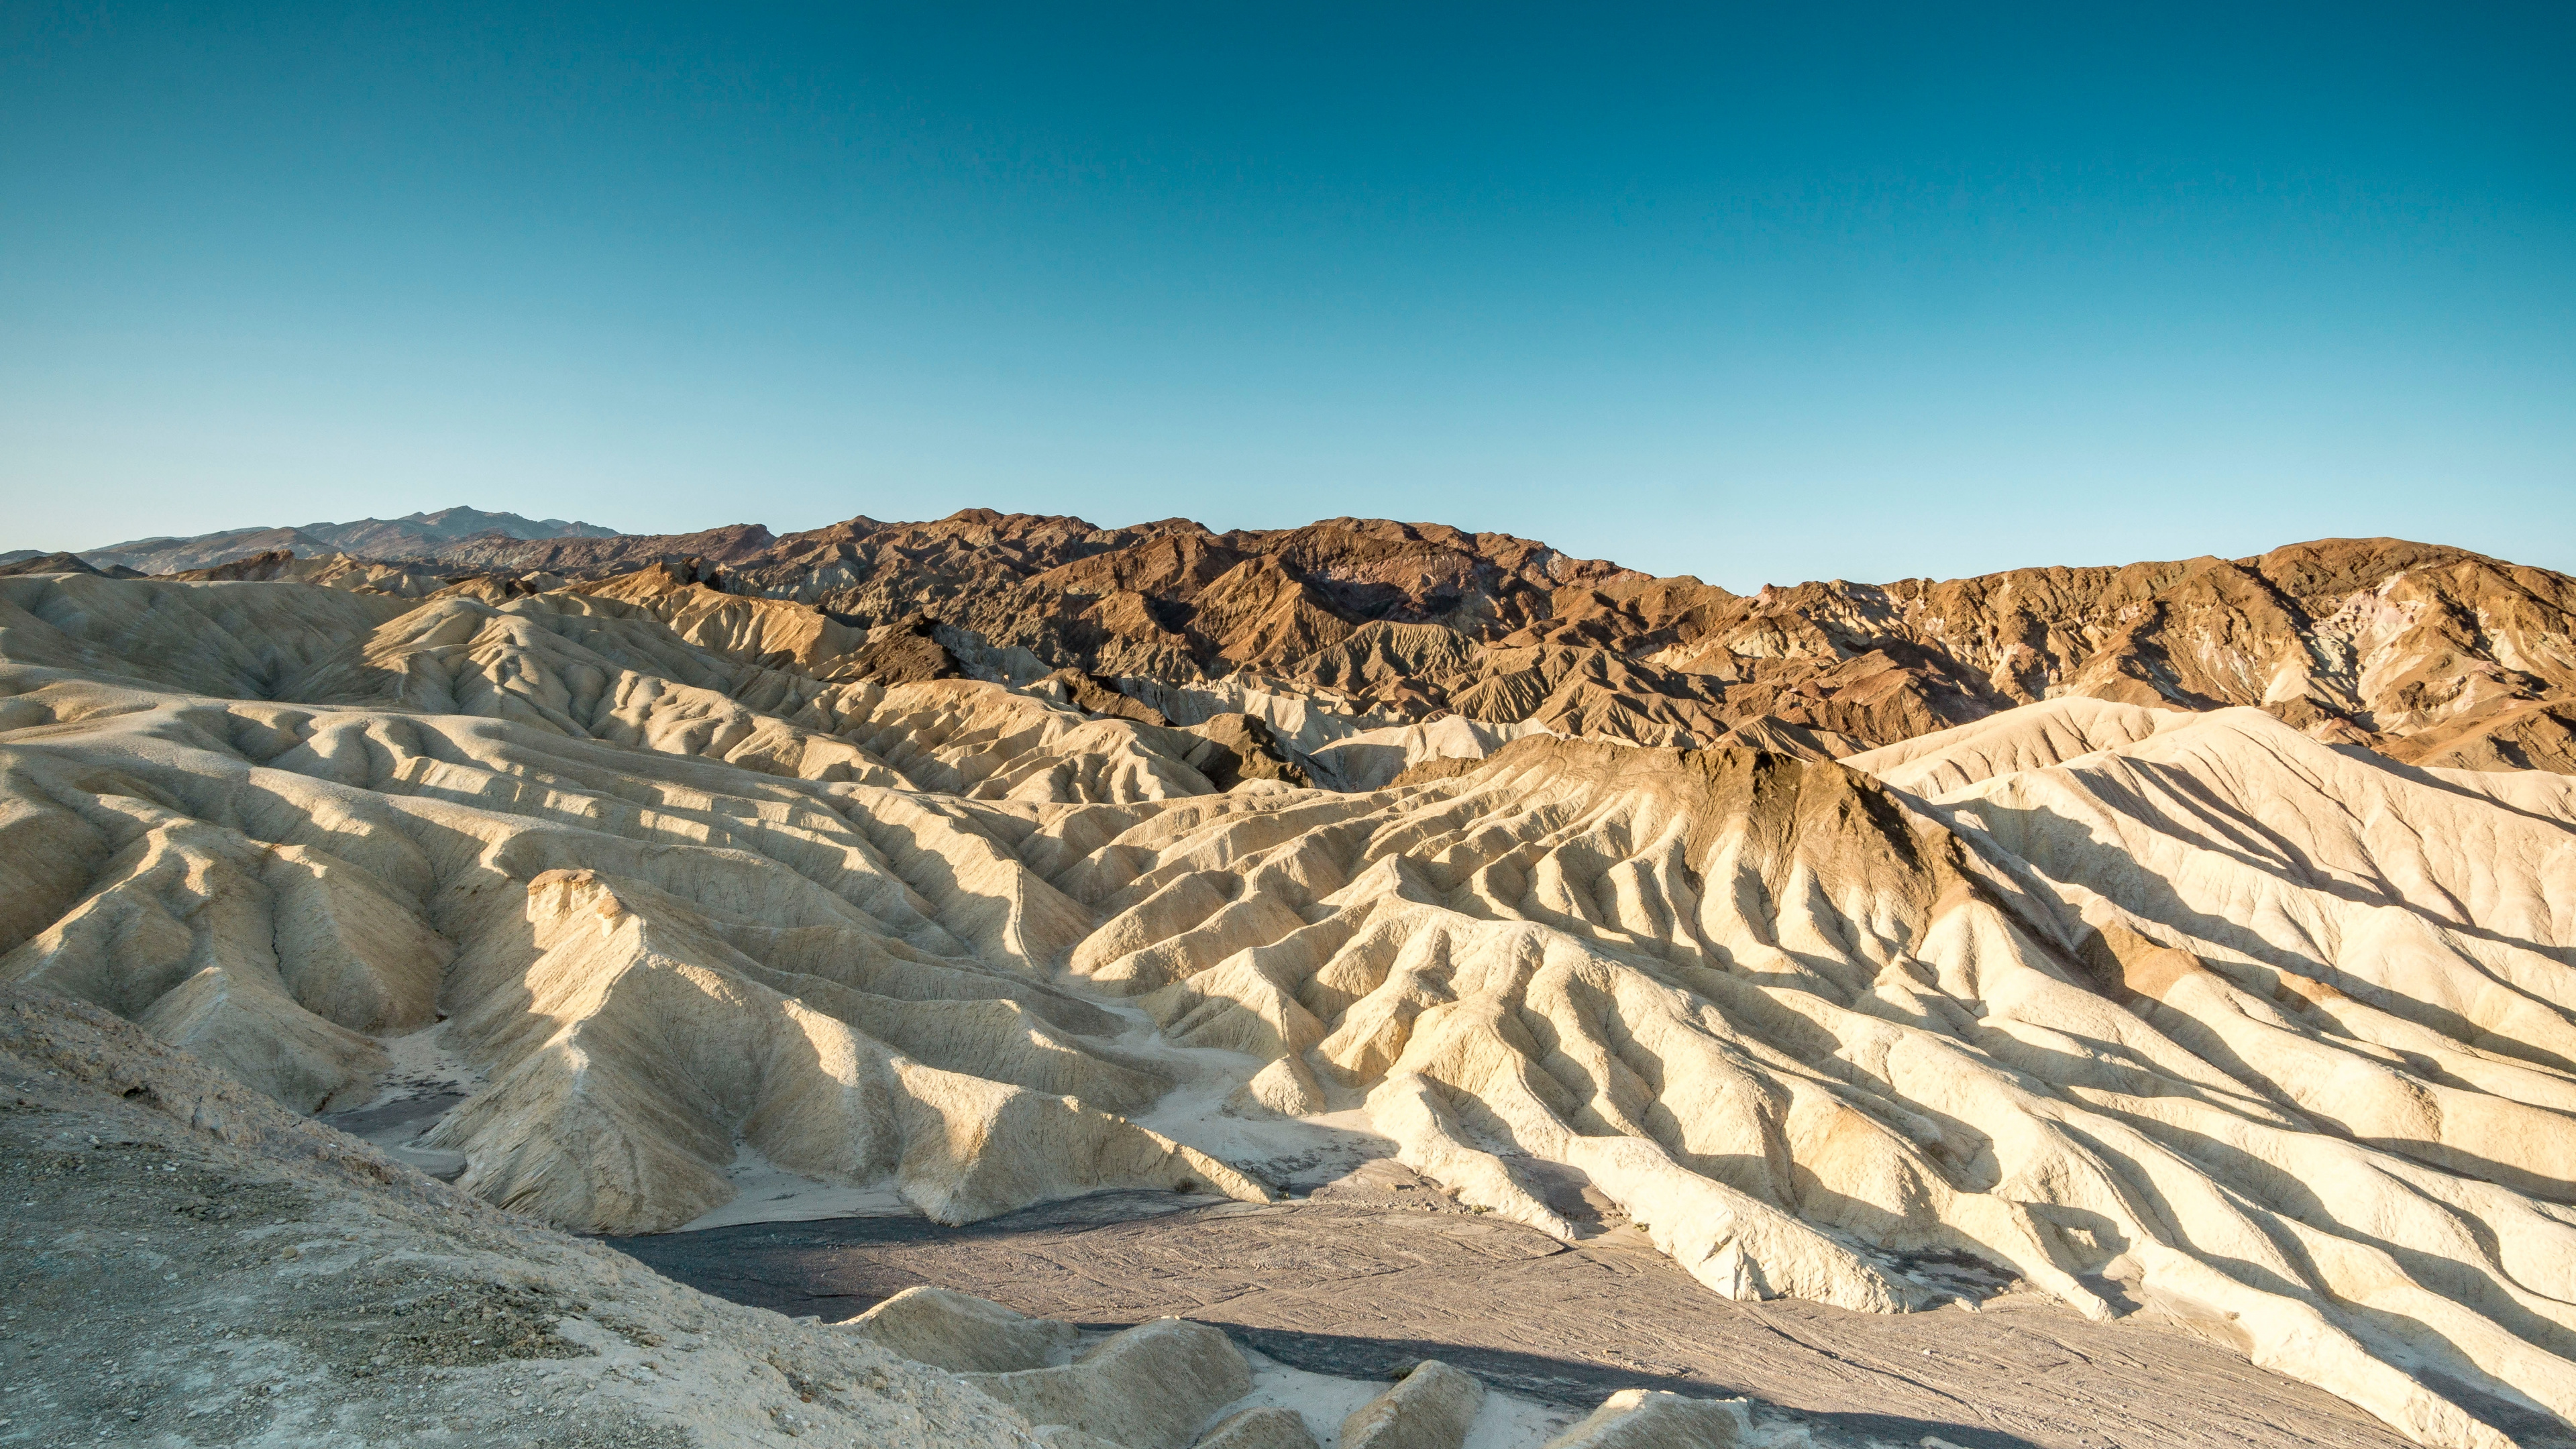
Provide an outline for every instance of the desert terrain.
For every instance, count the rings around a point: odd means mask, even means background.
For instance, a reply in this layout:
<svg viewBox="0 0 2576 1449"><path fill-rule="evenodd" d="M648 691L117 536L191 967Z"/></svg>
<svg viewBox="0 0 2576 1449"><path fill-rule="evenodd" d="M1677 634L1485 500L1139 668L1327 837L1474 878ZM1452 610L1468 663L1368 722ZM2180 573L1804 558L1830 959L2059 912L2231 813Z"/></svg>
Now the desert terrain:
<svg viewBox="0 0 2576 1449"><path fill-rule="evenodd" d="M15 556L0 568L0 1211L9 1241L0 1444L1048 1444L1061 1449L1538 1449L1542 1445L2544 1445L2576 1436L2576 579L2430 544L2332 539L2245 557L1728 593L1488 533L1351 518L1268 532L996 514L664 537L455 511Z"/></svg>

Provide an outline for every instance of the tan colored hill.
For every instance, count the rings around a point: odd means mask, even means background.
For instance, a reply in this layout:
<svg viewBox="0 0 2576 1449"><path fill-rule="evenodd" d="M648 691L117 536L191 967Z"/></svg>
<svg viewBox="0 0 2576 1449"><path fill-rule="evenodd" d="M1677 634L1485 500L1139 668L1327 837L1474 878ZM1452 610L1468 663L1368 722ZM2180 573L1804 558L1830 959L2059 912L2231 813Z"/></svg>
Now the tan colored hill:
<svg viewBox="0 0 2576 1449"><path fill-rule="evenodd" d="M37 554L30 551L0 564L0 576L10 576L67 573L101 575L111 577L143 577L137 571L113 565L103 569L94 566L74 555L67 553Z"/></svg>
<svg viewBox="0 0 2576 1449"><path fill-rule="evenodd" d="M1179 680L1241 668L1421 715L1445 709L1492 721L1555 714L1588 726L1612 696L1636 739L1678 730L1702 741L1762 716L1867 740L1893 741L2061 692L2191 708L2262 705L2296 726L2394 737L2576 687L2575 591L2564 577L2450 549L2390 540L2321 540L2250 558L2076 569L2030 569L1941 583L1810 584L1740 597L1690 579L1659 580L1506 536L1369 520L1333 520L1294 530L1216 534L1182 520L1107 531L1076 520L969 511L934 524L851 523L779 540L759 553L700 551L726 591L791 598L876 623L922 612L1060 667ZM532 544L510 562L548 568L556 555Z"/></svg>
<svg viewBox="0 0 2576 1449"><path fill-rule="evenodd" d="M1892 742L2060 693L2197 709L2250 703L2330 738L2387 744L2399 759L2465 766L2563 761L2576 668L2568 579L2450 549L2390 540L2327 540L2247 559L2028 570L1939 583L1809 584L1740 597L1688 578L1659 580L1501 535L1371 520L1332 520L1299 529L1216 534L1183 519L1107 531L1079 520L970 511L930 524L851 523L775 538L755 528L679 537L479 544L449 564L603 575L662 560L730 593L801 601L862 625L925 615L1041 665L1184 684L1242 671L1413 723L1445 712L1660 743L1707 743L1748 722L1774 721L1865 742ZM2429 751L2396 743L2431 729L2458 746Z"/></svg>
<svg viewBox="0 0 2576 1449"><path fill-rule="evenodd" d="M80 551L97 566L121 565L151 575L214 567L265 552L282 551L301 555L339 553L370 560L425 560L441 550L470 540L614 537L613 531L595 525L556 519L532 520L510 512L492 513L467 507L456 507L399 518L229 530L190 537L157 536Z"/></svg>
<svg viewBox="0 0 2576 1449"><path fill-rule="evenodd" d="M380 563L335 552L299 554L281 547L206 567L172 571L160 576L186 582L288 581L411 598L423 598L450 586L448 575L424 565ZM125 577L143 577L129 570Z"/></svg>
<svg viewBox="0 0 2576 1449"><path fill-rule="evenodd" d="M1945 583L1914 581L1888 586L1814 585L1638 621L1671 636L1658 658L1678 668L1737 667L1758 687L1773 687L1762 666L1734 660L1833 656L1844 683L1824 684L1790 716L1884 741L1920 731L1870 716L1915 711L1955 721L1968 706L1940 703L1943 687L1962 699L2019 703L2058 693L2190 708L2258 704L2299 728L2402 736L2508 699L2536 699L2576 684L2568 624L2576 590L2565 577L2444 548L2386 540L2321 540L2234 562L2212 559L2100 569L2023 570ZM1872 700L1864 644L1885 653Z"/></svg>
<svg viewBox="0 0 2576 1449"><path fill-rule="evenodd" d="M1466 1440L1563 1449L1670 1442L1788 1449L1813 1443L1798 1429L1755 1423L1745 1400L1625 1390L1587 1414L1510 1400L1436 1359L1388 1385L1282 1371L1204 1324L1159 1316L1120 1331L1089 1331L959 1293L916 1287L833 1325L739 1306L676 1285L603 1245L554 1231L421 1176L348 1136L295 1115L110 1014L51 993L0 987L0 1213L15 1249L0 1267L9 1373L0 1430L16 1442L329 1443L506 1449L836 1444L1148 1449L1316 1449L1319 1431L1338 1440L1461 1449Z"/></svg>
<svg viewBox="0 0 2576 1449"><path fill-rule="evenodd" d="M83 573L0 578L0 979L103 1009L299 1112L367 1106L427 1073L453 1096L401 1150L488 1200L582 1231L669 1230L736 1206L746 1181L787 1181L960 1223L1106 1187L1270 1200L1346 1145L1377 1140L1461 1202L1568 1239L1631 1233L1726 1298L1796 1297L1865 1312L1922 1311L2019 1281L2096 1317L2152 1311L2343 1396L2421 1443L2487 1449L2576 1417L2576 777L2403 765L2243 706L2196 713L2074 694L1872 750L1775 716L1706 749L1636 744L1634 716L1584 703L1557 716L1590 738L1464 718L1378 724L1220 682L1163 696L1164 724L1071 708L1066 681L838 678L837 664L886 643L999 650L948 628L892 635L791 600L728 594L667 570L503 597L397 595L289 581L120 581ZM2423 560L2379 586L2401 601L2490 586L2480 637L2547 681L2552 575ZM2410 680L2426 716L2466 718L2433 684L2468 656L2428 654L2429 605L2406 626L2354 625L2351 678ZM1472 645L1571 700L1629 699L1596 647ZM1447 645L1380 624L1333 667L1380 680Z"/></svg>

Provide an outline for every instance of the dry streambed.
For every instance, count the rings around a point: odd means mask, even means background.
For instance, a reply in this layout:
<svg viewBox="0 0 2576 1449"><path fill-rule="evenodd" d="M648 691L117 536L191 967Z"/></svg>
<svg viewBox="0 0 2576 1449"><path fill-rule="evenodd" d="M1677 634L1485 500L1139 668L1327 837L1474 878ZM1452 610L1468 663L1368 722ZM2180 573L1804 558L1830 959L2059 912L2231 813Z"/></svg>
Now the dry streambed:
<svg viewBox="0 0 2576 1449"><path fill-rule="evenodd" d="M853 1339L694 1294L616 1254L491 1208L292 1114L108 1015L36 993L0 990L0 1446L125 1445L343 1449L674 1449L812 1441L903 1449L1026 1446L1027 1424L962 1384Z"/></svg>
<svg viewBox="0 0 2576 1449"><path fill-rule="evenodd" d="M1143 1193L1108 1194L1030 1209L961 1229L895 1216L739 1226L613 1241L668 1276L737 1301L837 1322L909 1286L942 1286L1093 1328L1139 1323L1170 1313L1213 1324L1280 1364L1315 1373L1380 1380L1426 1357L1462 1367L1502 1392L1584 1409L1622 1388L1662 1389L1700 1397L1744 1395L1795 1415L1824 1444L1954 1444L1966 1449L2398 1448L2408 1441L2332 1395L2254 1368L2241 1355L2145 1314L2098 1324L2028 1293L1989 1299L1983 1310L1874 1315L1792 1300L1736 1302L1718 1298L1667 1259L1618 1232L1572 1246L1501 1218L1461 1211L1426 1185L1382 1170L1304 1201L1263 1206Z"/></svg>
<svg viewBox="0 0 2576 1449"><path fill-rule="evenodd" d="M1459 1286L1595 1263L1638 1236L1774 1334L1782 1297L1892 1315L1820 1350L1859 1388L1816 1409L2084 1444L2127 1412L2141 1433L2250 1389L2149 1377L2111 1395L2093 1349L1972 1364L1974 1383L1932 1378L1933 1342L1889 1372L1884 1345L1938 1321L1975 1264L2091 1316L2173 1314L2429 1446L2516 1449L2576 1424L2576 855L2570 778L2415 771L2326 745L2256 710L2182 716L2066 696L1836 765L1738 749L1677 751L1533 737L1360 796L1272 787L1213 795L1178 740L973 681L852 685L698 648L649 609L587 595L381 608L323 588L72 582L11 584L0 673L0 979L74 996L301 1112L358 1107L354 1128L458 1189L442 1213L508 1207L583 1232L642 1233L747 1220L739 1204L857 1193L959 1224L1098 1190L1196 1190L1267 1207L1322 1158L1272 1137L1341 1116L1478 1207L1584 1249L1454 1256L1513 1235L1442 1227L1450 1257L1330 1267L1382 1233L1346 1223L1308 1237L1192 1214L1242 1237L1174 1259L1045 1265L1108 1284L1086 1315L1270 1307L1310 1336L1426 1341L1425 1304L1507 1352L1570 1361L1622 1349L1639 1372L1740 1381L1751 1347L1672 1366L1632 1341L1724 1342L1614 1301L1608 1330L1569 1330L1559 1294L1496 1307ZM89 1251L56 1208L36 1251ZM2028 1389L2030 1425L1995 1420L1986 1401ZM1558 1188L1595 1190L1593 1238Z"/></svg>

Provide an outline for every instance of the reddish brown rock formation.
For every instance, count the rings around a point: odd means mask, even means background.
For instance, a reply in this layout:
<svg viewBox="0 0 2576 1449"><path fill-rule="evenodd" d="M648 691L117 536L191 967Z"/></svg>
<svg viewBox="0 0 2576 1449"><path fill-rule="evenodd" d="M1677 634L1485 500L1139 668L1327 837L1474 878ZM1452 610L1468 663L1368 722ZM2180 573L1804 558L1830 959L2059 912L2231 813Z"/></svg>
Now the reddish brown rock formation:
<svg viewBox="0 0 2576 1449"><path fill-rule="evenodd" d="M1187 683L1243 672L1380 717L1419 723L1446 713L1655 743L1708 743L1754 720L1859 745L1901 740L2057 694L2190 709L2255 704L2328 742L2368 744L2425 764L2565 767L2576 724L2576 580L2450 548L2388 539L2320 540L2233 561L2211 557L2094 568L2032 568L1946 581L1814 582L1739 595L1688 577L1656 578L1519 538L1434 525L1338 517L1293 529L1216 532L1184 518L1106 529L1077 518L970 509L930 523L888 523L865 517L784 536L752 523L685 535L528 538L493 530L437 544L423 565L450 577L589 579L586 589L649 568L655 597L676 586L805 614L802 628L763 617L752 633L797 635L796 664L832 674L855 632L923 616L972 635L1025 679L1049 669Z"/></svg>

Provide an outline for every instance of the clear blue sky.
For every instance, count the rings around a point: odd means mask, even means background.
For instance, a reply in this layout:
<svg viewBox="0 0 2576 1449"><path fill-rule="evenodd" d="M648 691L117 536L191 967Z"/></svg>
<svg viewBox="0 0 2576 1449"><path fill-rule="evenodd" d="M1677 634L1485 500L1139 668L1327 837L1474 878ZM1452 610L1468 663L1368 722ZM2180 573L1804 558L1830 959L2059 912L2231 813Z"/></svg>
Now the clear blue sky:
<svg viewBox="0 0 2576 1449"><path fill-rule="evenodd" d="M1260 527L1348 513L1453 521L1734 586L2239 552L2322 534L2398 533L2576 569L2576 5L1595 6L610 6L17 3L0 15L0 547L91 546L144 533L393 514L461 502L645 530L939 515L965 505Z"/></svg>

